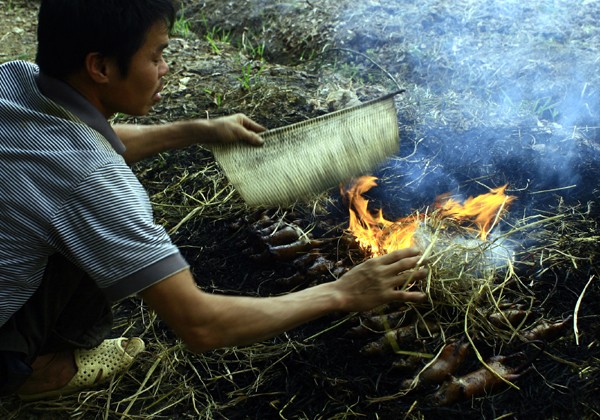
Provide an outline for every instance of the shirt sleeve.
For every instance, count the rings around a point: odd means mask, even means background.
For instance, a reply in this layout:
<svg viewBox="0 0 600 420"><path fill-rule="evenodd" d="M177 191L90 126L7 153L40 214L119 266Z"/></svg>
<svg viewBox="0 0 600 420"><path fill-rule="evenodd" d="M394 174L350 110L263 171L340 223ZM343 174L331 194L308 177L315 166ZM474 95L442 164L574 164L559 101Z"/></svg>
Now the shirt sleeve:
<svg viewBox="0 0 600 420"><path fill-rule="evenodd" d="M59 252L70 258L94 279L111 300L117 300L138 292L186 268L188 265L162 226L158 225L154 222L152 208L145 190L130 169L124 164L112 163L99 168L88 176L75 189L73 193L60 209L53 220L53 241Z"/></svg>

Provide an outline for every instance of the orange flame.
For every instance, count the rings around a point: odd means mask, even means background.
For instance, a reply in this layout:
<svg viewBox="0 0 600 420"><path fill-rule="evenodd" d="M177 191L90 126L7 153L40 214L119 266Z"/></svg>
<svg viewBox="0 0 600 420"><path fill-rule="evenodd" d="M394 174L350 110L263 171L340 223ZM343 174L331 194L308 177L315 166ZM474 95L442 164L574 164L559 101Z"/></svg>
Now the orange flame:
<svg viewBox="0 0 600 420"><path fill-rule="evenodd" d="M370 176L359 177L345 193L349 201L349 230L355 237L361 248L367 250L374 256L382 255L397 249L401 249L413 245L413 236L420 224L425 220L425 216L419 213L405 217L393 222L385 219L381 209L374 215L368 209L369 201L361 195L376 185L376 177ZM469 198L463 203L456 201L448 193L438 197L435 207L436 211L429 217L435 217L440 220L452 219L476 231L478 236L482 240L486 240L490 231L508 208L508 205L517 197L505 195L506 185L498 188L491 189L489 193Z"/></svg>

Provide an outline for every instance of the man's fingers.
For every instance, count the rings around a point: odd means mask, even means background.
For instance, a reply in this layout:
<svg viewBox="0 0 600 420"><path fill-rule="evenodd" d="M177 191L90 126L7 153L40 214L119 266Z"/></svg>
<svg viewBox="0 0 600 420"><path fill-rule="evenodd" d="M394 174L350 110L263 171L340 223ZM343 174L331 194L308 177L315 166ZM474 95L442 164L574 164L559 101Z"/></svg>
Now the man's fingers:
<svg viewBox="0 0 600 420"><path fill-rule="evenodd" d="M404 259L413 257L420 256L420 249L412 247L410 248L406 248L394 251L384 255L377 258L377 260L383 264L391 264L395 263Z"/></svg>
<svg viewBox="0 0 600 420"><path fill-rule="evenodd" d="M395 296L396 300L403 302L408 302L421 303L427 301L427 296L425 293L419 292L400 291L396 291Z"/></svg>
<svg viewBox="0 0 600 420"><path fill-rule="evenodd" d="M264 144L264 140L257 134L266 130L266 128L252 120L243 114L235 114L235 119L239 125L240 129L238 135L240 140L252 145L256 146L260 146Z"/></svg>
<svg viewBox="0 0 600 420"><path fill-rule="evenodd" d="M408 270L411 270L421 268L416 265L420 262L421 255L411 257L402 259L390 264L386 266L385 270L392 275L397 275L402 273Z"/></svg>
<svg viewBox="0 0 600 420"><path fill-rule="evenodd" d="M266 128L243 114L238 114L238 120L244 128L245 128L256 133L258 133L266 131Z"/></svg>
<svg viewBox="0 0 600 420"><path fill-rule="evenodd" d="M264 143L264 139L262 139L259 135L255 133L250 131L246 131L243 138L245 142L255 146L262 146Z"/></svg>
<svg viewBox="0 0 600 420"><path fill-rule="evenodd" d="M244 126L248 129L254 132L258 133L266 131L266 128L263 126L250 119L246 119L245 122Z"/></svg>
<svg viewBox="0 0 600 420"><path fill-rule="evenodd" d="M420 281L427 277L428 271L426 268L419 268L417 269L404 271L398 274L396 280L399 285L410 284Z"/></svg>

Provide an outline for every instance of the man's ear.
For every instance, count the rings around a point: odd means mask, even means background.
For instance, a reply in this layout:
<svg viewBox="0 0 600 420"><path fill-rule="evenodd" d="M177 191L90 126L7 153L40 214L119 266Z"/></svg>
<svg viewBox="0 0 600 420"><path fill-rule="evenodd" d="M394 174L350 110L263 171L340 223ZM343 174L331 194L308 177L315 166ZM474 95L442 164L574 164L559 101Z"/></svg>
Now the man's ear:
<svg viewBox="0 0 600 420"><path fill-rule="evenodd" d="M85 61L86 71L92 80L97 83L104 84L110 82L110 80L114 75L114 64L112 60L99 53L96 52L87 54Z"/></svg>

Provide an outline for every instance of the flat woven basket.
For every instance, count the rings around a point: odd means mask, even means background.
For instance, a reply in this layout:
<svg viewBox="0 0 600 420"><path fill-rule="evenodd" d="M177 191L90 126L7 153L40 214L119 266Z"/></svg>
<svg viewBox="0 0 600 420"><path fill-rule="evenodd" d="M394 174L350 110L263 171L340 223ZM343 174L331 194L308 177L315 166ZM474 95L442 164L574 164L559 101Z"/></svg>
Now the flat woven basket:
<svg viewBox="0 0 600 420"><path fill-rule="evenodd" d="M394 92L372 101L287 126L260 133L265 142L261 148L241 143L226 145L213 145L212 150L217 161L223 169L227 177L249 206L285 206L335 186L355 176L367 174L378 164L399 150L399 133L394 96L400 92Z"/></svg>

